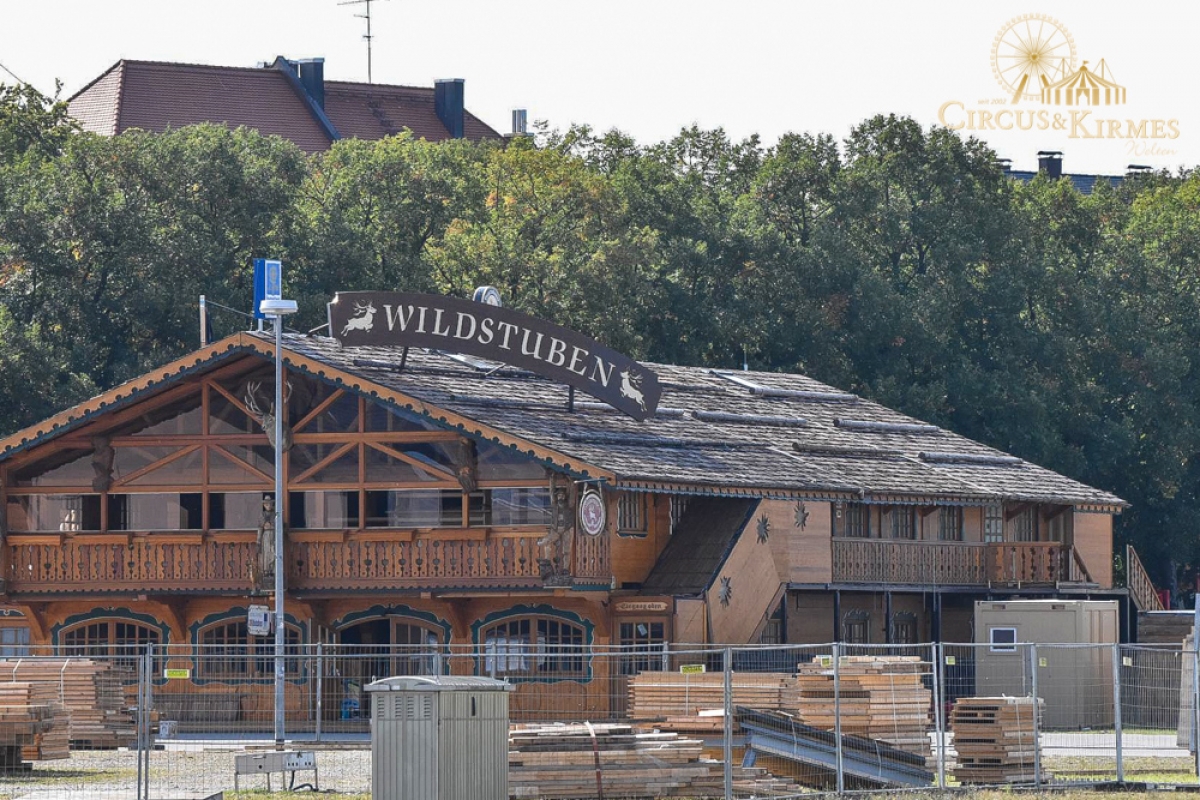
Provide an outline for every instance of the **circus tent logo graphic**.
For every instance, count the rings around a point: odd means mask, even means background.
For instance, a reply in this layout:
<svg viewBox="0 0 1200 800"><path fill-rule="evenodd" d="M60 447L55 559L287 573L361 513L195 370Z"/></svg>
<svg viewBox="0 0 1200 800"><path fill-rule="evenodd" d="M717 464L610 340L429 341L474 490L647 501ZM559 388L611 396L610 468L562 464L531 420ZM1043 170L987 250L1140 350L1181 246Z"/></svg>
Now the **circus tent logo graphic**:
<svg viewBox="0 0 1200 800"><path fill-rule="evenodd" d="M1101 59L1096 68L1090 69L1086 60L1079 66L1074 38L1064 25L1056 19L1040 14L1026 14L1008 21L997 34L992 45L992 71L1002 89L1011 94L1011 104L1017 104L1022 101L1039 101L1046 105L1093 106L1125 104L1127 89L1117 83L1105 60Z"/></svg>
<svg viewBox="0 0 1200 800"><path fill-rule="evenodd" d="M1069 139L1125 139L1132 155L1173 155L1175 151L1163 148L1153 141L1178 139L1181 133L1179 119L1131 114L1125 110L1128 89L1118 81L1106 59L1084 60L1080 56L1097 54L1080 52L1073 35L1061 21L1047 15L1032 13L1014 17L1002 25L991 42L991 71L1003 95L970 102L949 99L938 110L938 122L953 131L1037 131L1060 132Z"/></svg>

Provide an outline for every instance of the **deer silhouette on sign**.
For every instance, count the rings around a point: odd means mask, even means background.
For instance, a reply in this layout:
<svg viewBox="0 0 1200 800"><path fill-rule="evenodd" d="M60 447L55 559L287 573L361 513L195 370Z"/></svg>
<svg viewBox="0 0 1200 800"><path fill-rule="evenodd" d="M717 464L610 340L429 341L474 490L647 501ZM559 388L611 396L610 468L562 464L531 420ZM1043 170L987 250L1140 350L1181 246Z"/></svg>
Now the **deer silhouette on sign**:
<svg viewBox="0 0 1200 800"><path fill-rule="evenodd" d="M376 310L372 302L368 302L367 304L355 303L355 309L354 316L348 320L341 333L342 337L353 331L357 331L370 332L373 327L373 320Z"/></svg>
<svg viewBox="0 0 1200 800"><path fill-rule="evenodd" d="M633 401L640 407L642 411L646 411L646 405L643 391L642 390L642 376L627 370L620 373L621 381L620 392L622 396Z"/></svg>

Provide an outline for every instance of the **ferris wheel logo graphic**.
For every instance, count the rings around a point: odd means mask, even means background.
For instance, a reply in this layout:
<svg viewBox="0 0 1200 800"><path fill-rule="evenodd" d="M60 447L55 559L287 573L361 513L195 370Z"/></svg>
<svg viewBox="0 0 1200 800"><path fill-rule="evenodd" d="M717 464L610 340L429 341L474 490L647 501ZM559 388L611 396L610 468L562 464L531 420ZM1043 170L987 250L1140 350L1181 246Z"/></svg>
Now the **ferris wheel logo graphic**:
<svg viewBox="0 0 1200 800"><path fill-rule="evenodd" d="M1065 26L1054 18L1040 14L1026 14L1007 21L996 34L992 47L992 70L997 81L1008 94L1013 104L1023 101L1042 101L1044 90L1068 78L1077 71L1077 56L1074 39Z"/></svg>

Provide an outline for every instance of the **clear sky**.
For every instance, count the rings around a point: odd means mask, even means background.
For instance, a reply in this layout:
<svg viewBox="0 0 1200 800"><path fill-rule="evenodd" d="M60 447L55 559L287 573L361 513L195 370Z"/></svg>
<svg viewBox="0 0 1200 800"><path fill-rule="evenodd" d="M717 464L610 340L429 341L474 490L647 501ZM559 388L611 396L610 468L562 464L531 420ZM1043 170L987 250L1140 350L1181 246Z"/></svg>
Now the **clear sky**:
<svg viewBox="0 0 1200 800"><path fill-rule="evenodd" d="M801 0L601 0L521 0L512 4L490 0L376 0L372 2L375 82L430 86L435 78L464 77L467 106L501 132L509 130L509 110L518 106L555 127L584 122L600 130L617 127L645 142L667 138L685 125L720 126L737 138L757 133L769 144L786 131L829 132L842 139L854 124L875 113L896 112L934 125L945 102L947 124L977 122L977 133L1019 169L1035 168L1038 149L1062 149L1066 171L1121 173L1130 162L1168 168L1200 164L1200 105L1196 100L1197 62L1192 50L1200 15L1198 0L1097 0L848 2ZM324 56L327 78L366 81L363 5L342 5L334 0L0 0L0 65L48 93L59 78L67 98L121 58L249 66L282 55L292 58ZM1074 107L1044 105L1037 96L1017 102L993 75L993 42L1011 19L1030 13L1052 17L1059 25L1017 25L1005 42L1046 40L1043 59L1065 53L1056 29L1070 33L1077 65L1105 62L1107 78L1127 91L1121 104ZM1036 111L1044 111L1046 130L1040 130Z"/></svg>

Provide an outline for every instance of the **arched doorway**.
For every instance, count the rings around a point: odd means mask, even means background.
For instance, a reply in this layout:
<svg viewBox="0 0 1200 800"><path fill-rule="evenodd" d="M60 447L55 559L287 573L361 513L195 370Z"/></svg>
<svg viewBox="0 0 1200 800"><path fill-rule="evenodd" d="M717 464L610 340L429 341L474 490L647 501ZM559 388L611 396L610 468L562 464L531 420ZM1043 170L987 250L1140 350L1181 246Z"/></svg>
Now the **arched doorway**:
<svg viewBox="0 0 1200 800"><path fill-rule="evenodd" d="M432 614L401 607L375 609L346 617L336 629L337 641L335 675L339 680L338 716L344 720L369 717L369 695L362 690L374 680L397 675L425 675L444 674L448 669L447 646L450 636L450 625Z"/></svg>

